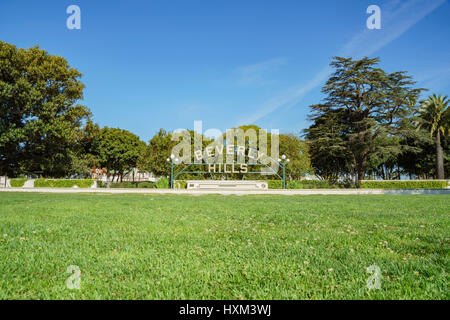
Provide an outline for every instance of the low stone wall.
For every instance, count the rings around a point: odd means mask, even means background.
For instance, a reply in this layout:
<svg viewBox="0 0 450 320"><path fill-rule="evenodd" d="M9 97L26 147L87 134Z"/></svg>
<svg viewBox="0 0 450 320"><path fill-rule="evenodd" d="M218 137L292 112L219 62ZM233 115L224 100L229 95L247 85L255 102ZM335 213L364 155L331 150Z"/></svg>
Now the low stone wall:
<svg viewBox="0 0 450 320"><path fill-rule="evenodd" d="M9 180L7 176L0 176L0 188L4 188L11 187Z"/></svg>
<svg viewBox="0 0 450 320"><path fill-rule="evenodd" d="M213 190L268 190L268 183L264 181L240 180L186 180L187 189L192 190L206 190L204 189Z"/></svg>

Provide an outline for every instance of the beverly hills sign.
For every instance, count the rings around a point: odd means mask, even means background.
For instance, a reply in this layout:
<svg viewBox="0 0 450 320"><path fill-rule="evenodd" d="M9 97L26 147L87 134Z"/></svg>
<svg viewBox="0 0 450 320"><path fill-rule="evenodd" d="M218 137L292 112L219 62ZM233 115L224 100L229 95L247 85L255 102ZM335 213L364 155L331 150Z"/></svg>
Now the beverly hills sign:
<svg viewBox="0 0 450 320"><path fill-rule="evenodd" d="M227 173L231 174L238 173L247 173L248 171L248 165L246 164L241 164L237 165L233 164L208 164L208 173L223 173L227 174Z"/></svg>
<svg viewBox="0 0 450 320"><path fill-rule="evenodd" d="M209 129L203 132L201 121L194 121L194 128L193 133L185 129L176 129L172 135L172 140L180 142L172 149L172 160L177 164L202 164L208 166L208 173L248 173L249 166L254 165L259 165L261 170L261 174L275 174L279 168L279 130L273 129L269 133L262 129L257 131L252 128L244 130L239 128L229 129L224 133L217 129ZM203 148L205 135L211 141L207 146ZM268 152L269 145L271 153L269 157ZM192 145L192 135L194 140Z"/></svg>
<svg viewBox="0 0 450 320"><path fill-rule="evenodd" d="M224 145L211 146L207 146L204 151L198 150L194 153L194 158L199 162L203 160L204 158L212 160L214 162L207 162L208 166L208 173L248 173L248 164L255 164L259 162L262 163L264 159L270 158L264 153L255 149L250 148L246 151L245 146L237 146L230 144L228 144L225 149L226 150L225 155L242 159L249 159L248 163L224 163L220 162L221 158L223 161ZM214 152L217 153L219 161L217 161Z"/></svg>

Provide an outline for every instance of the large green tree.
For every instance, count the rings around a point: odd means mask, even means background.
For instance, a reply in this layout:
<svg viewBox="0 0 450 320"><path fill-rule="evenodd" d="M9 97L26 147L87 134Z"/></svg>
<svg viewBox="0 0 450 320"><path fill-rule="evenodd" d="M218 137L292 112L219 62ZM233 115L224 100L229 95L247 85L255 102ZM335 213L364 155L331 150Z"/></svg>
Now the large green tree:
<svg viewBox="0 0 450 320"><path fill-rule="evenodd" d="M308 140L310 141L312 154L317 151L313 146L319 147L317 155L311 155L316 169L319 157L329 151L338 156L339 171L352 174L359 180L364 179L369 165L370 156L378 152L382 152L382 148L386 148L386 144L378 145L379 137L398 134L401 121L410 115L416 103L422 89L412 88L415 83L405 72L387 73L378 66L379 58L364 58L360 60L354 60L350 58L334 57L330 64L335 70L321 90L326 96L323 103L311 106L313 124L306 131ZM382 139L384 143L389 140ZM323 141L324 145L320 147Z"/></svg>
<svg viewBox="0 0 450 320"><path fill-rule="evenodd" d="M157 176L170 176L170 164L166 161L170 156L173 148L177 143L176 141L172 141L172 134L161 128L151 139L148 144L143 153L143 157L141 159L139 163L139 168L147 171L151 172Z"/></svg>
<svg viewBox="0 0 450 320"><path fill-rule="evenodd" d="M303 178L307 174L312 174L313 172L311 165L311 160L309 154L309 147L307 143L295 135L293 134L280 134L279 141L280 155L286 155L290 160L289 164L286 167L286 173L289 179L297 180Z"/></svg>
<svg viewBox="0 0 450 320"><path fill-rule="evenodd" d="M52 55L36 47L28 49L20 49L10 44L0 41L0 174L15 176L21 173L37 173L44 176L60 177L70 173L71 157L79 132L90 115L89 109L76 103L83 98L83 90L84 86L79 79L83 75L70 66L64 58Z"/></svg>
<svg viewBox="0 0 450 320"><path fill-rule="evenodd" d="M89 175L92 169L100 166L100 161L98 152L96 149L96 140L100 134L100 129L98 124L94 123L89 119L84 126L80 132L78 133L77 142L75 147L71 154L72 161L71 170L71 174L74 175L85 177Z"/></svg>
<svg viewBox="0 0 450 320"><path fill-rule="evenodd" d="M403 173L407 175L411 178L433 179L436 175L436 151L433 139L425 129L422 128L415 131L415 135L404 139L401 143L408 146L399 156L397 161L399 166L403 169ZM443 146L447 147L449 144L445 144L445 140L443 140ZM450 156L448 148L443 150L445 151Z"/></svg>
<svg viewBox="0 0 450 320"><path fill-rule="evenodd" d="M442 141L442 135L447 135L450 130L450 115L449 100L447 96L437 95L434 94L424 101L422 103L419 111L418 126L426 128L435 140L436 152L436 175L437 179L445 179L444 164L444 159L441 139Z"/></svg>
<svg viewBox="0 0 450 320"><path fill-rule="evenodd" d="M106 168L109 174L112 174L122 179L123 175L130 171L131 169L136 168L143 154L146 145L145 142L141 141L138 136L126 130L115 128L104 127L100 131L98 137L95 139L93 148L95 149L98 154L98 158L101 166Z"/></svg>
<svg viewBox="0 0 450 320"><path fill-rule="evenodd" d="M316 115L312 118L314 122L306 131L307 142L309 147L309 152L311 159L311 165L316 176L320 178L332 181L336 181L340 177L350 172L349 164L351 160L350 155L344 152L345 148L344 139L341 133L344 129L344 126L341 122L341 110L329 110L328 112ZM323 108L320 106L310 106L313 110Z"/></svg>

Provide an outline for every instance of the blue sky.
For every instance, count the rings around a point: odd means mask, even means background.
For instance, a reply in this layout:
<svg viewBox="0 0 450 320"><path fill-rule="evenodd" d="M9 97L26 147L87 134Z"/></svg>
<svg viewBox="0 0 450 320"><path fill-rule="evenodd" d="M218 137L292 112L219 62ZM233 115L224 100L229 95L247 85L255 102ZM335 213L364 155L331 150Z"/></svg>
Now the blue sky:
<svg viewBox="0 0 450 320"><path fill-rule="evenodd" d="M0 39L23 48L38 45L50 53L65 57L71 65L84 74L82 80L86 85L83 103L92 110L95 121L104 126L119 127L132 131L147 142L161 127L170 130L181 128L193 128L193 120L203 120L203 129L216 128L223 130L241 124L256 124L264 128L297 133L307 126L308 105L320 102L323 97L320 90L330 71L328 65L332 56L339 55L359 58L366 55L381 58L381 66L389 72L407 70L423 86L434 92L450 95L450 0L390 0L386 1L344 0L337 1L259 0L220 1L216 0L186 0L70 1L0 0ZM66 7L76 3L81 9L81 30L66 29ZM366 29L367 7L374 4L381 8L382 30Z"/></svg>

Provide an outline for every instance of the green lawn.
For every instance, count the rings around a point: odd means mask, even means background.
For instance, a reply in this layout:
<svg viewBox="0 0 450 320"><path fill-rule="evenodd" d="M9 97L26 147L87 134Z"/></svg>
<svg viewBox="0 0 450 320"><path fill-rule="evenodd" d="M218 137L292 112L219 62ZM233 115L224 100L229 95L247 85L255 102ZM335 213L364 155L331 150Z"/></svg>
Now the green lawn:
<svg viewBox="0 0 450 320"><path fill-rule="evenodd" d="M450 196L240 196L117 195L103 194L46 194L0 193L0 299L387 299L449 299ZM81 268L81 290L68 290L64 281L71 275L65 272L70 264ZM371 275L365 269L374 263L381 268L381 289L368 290L365 283Z"/></svg>

